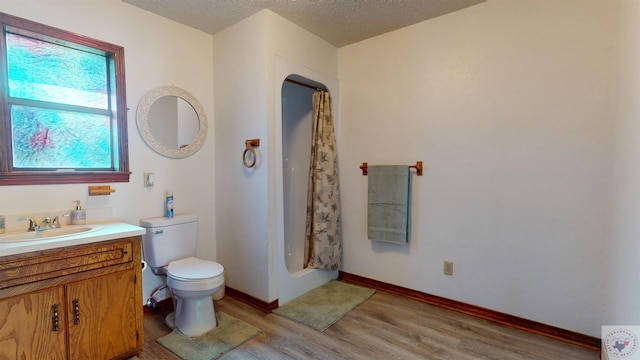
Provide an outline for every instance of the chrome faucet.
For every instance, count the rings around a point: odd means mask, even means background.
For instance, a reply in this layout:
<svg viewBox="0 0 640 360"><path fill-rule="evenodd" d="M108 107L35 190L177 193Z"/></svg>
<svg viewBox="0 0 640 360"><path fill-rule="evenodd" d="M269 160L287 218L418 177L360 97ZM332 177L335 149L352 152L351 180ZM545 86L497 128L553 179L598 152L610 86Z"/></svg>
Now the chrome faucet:
<svg viewBox="0 0 640 360"><path fill-rule="evenodd" d="M46 217L41 223L40 225L32 218L23 217L16 220L20 221L29 221L28 231L41 231L59 228L61 227L60 221L60 217L68 217L70 214L63 214L56 216L52 220L50 217Z"/></svg>

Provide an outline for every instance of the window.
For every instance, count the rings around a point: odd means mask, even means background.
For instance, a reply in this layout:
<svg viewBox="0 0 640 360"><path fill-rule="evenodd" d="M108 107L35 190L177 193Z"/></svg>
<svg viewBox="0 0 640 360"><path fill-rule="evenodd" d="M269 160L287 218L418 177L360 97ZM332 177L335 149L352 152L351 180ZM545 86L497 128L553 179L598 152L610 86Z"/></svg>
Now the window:
<svg viewBox="0 0 640 360"><path fill-rule="evenodd" d="M129 182L127 130L124 67L124 49L118 46L1 13L2 37L0 41L0 85L3 90L0 94L0 185L123 182Z"/></svg>

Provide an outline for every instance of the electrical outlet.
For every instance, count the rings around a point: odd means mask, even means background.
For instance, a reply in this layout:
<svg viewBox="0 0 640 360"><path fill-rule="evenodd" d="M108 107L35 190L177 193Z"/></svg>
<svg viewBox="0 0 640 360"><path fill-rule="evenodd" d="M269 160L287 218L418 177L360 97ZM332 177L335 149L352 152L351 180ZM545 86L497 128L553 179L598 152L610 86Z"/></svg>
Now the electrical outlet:
<svg viewBox="0 0 640 360"><path fill-rule="evenodd" d="M453 262L451 261L444 261L444 274L446 275L453 276Z"/></svg>

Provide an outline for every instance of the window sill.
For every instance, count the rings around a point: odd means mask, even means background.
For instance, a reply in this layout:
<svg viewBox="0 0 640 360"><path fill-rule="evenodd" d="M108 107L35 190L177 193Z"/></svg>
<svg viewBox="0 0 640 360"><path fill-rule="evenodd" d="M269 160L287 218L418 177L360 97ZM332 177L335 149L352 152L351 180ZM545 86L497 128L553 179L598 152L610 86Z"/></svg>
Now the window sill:
<svg viewBox="0 0 640 360"><path fill-rule="evenodd" d="M0 186L11 185L38 185L61 184L105 183L116 182L129 182L131 172L27 172L13 172L11 173L0 173Z"/></svg>

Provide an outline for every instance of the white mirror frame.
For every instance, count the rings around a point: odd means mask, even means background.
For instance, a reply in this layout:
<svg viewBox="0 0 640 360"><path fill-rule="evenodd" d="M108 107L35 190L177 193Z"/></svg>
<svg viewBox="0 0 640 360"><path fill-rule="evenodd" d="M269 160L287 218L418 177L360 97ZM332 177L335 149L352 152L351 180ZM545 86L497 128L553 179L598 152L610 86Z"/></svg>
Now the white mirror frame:
<svg viewBox="0 0 640 360"><path fill-rule="evenodd" d="M138 130L145 143L156 152L162 155L173 158L182 158L190 156L194 154L203 146L206 139L208 125L206 115L202 106L196 98L184 89L172 86L162 86L153 89L146 93L141 99L138 105L136 115L136 121ZM155 101L164 96L175 96L181 98L189 103L195 111L199 120L199 130L195 140L189 145L177 149L168 147L158 141L150 130L148 117L150 108Z"/></svg>

